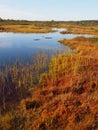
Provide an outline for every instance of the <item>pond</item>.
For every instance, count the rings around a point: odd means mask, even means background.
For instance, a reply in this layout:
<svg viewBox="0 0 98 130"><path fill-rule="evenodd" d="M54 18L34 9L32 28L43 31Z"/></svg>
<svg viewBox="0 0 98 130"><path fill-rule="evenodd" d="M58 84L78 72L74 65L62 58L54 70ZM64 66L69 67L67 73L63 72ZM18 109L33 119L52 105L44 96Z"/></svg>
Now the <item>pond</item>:
<svg viewBox="0 0 98 130"><path fill-rule="evenodd" d="M66 51L70 48L69 47L59 43L58 40L65 38L68 39L73 38L78 36L82 36L89 37L89 35L85 35L69 34L60 34L60 30L61 31L65 29L59 29L55 28L56 32L52 33L39 34L37 33L8 33L6 32L0 33L0 64L14 63L17 60L23 62L31 62L32 58L33 57L39 52L44 52L50 55L54 54L57 51L61 52Z"/></svg>

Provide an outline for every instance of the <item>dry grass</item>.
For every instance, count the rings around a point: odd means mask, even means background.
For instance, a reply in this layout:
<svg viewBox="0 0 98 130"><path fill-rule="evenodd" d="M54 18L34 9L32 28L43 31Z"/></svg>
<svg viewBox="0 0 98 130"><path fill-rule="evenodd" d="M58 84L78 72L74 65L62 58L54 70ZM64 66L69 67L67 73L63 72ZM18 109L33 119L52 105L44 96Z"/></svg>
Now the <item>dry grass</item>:
<svg viewBox="0 0 98 130"><path fill-rule="evenodd" d="M55 32L51 29L54 28L67 28L67 31L63 31L60 33L65 34L90 34L97 35L98 37L98 21L86 21L82 22L84 21L76 22L67 22L51 21L42 21L44 22L38 21L17 21L11 20L13 21L9 20L8 21L6 20L2 20L4 21L0 21L0 32L14 32L29 33L44 33Z"/></svg>
<svg viewBox="0 0 98 130"><path fill-rule="evenodd" d="M13 32L18 33L16 32L25 33L46 33L53 32L55 31L50 28L44 27L37 27L34 25L3 25L0 27L0 29L1 27L0 32Z"/></svg>
<svg viewBox="0 0 98 130"><path fill-rule="evenodd" d="M76 53L72 55L71 54L66 56L64 55L60 55L52 59L49 66L49 72L42 75L40 79L40 87L33 90L33 94L31 99L28 99L31 104L31 108L27 109L26 108L27 101L25 99L24 102L21 106L21 108L25 108L25 112L28 113L28 117L32 120L29 126L29 130L57 130L66 130L97 130L98 128L98 56L98 51L97 53L98 47L94 43L93 45L94 39L76 38L75 39L69 40L62 40L62 43L65 44L69 45L75 48L76 49ZM34 105L32 107L32 103L35 103L36 101L35 108ZM37 103L39 107L36 107Z"/></svg>
<svg viewBox="0 0 98 130"><path fill-rule="evenodd" d="M13 129L18 130L20 129L27 130L97 130L98 128L98 46L94 43L98 42L98 38L87 38L80 37L68 40L64 39L65 40L60 40L61 43L69 46L73 49L75 49L75 53L74 54L62 55L57 56L52 59L49 65L49 70L48 72L41 75L40 80L38 87L33 88L28 90L32 96L29 98L23 99L20 103L17 114L14 114L14 117L10 118L8 117L10 116L0 116L1 118L0 120L2 124L0 124L0 128L4 130L4 128L9 129ZM97 26L93 27L94 28L92 32L91 30L92 26L88 27L84 26L82 28L78 27L78 31L76 25L76 30L72 31L72 33L83 33L94 34L98 35L95 32L95 28L97 28ZM70 28L74 26L75 25L71 25L63 23L58 25L60 27L66 27ZM22 25L22 29L24 28L28 28L27 26L23 27ZM16 25L13 27L18 26L19 26L20 29L20 25ZM13 126L11 127L10 123L11 124L12 122Z"/></svg>
<svg viewBox="0 0 98 130"><path fill-rule="evenodd" d="M65 34L90 34L98 36L98 25L94 26L84 26L74 25L76 26L72 25L74 26L67 26L67 31L63 31L60 33Z"/></svg>

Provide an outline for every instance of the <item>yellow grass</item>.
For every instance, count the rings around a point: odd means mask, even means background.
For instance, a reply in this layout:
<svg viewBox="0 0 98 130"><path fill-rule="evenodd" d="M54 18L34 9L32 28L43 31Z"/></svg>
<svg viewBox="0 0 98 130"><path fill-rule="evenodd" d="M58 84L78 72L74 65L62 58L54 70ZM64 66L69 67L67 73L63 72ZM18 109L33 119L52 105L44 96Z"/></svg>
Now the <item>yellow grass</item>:
<svg viewBox="0 0 98 130"><path fill-rule="evenodd" d="M45 33L54 32L51 28L47 28L37 27L33 25L5 25L0 27L4 29L2 30L0 30L2 32L3 31L10 32L14 32L17 33L15 32L26 33Z"/></svg>

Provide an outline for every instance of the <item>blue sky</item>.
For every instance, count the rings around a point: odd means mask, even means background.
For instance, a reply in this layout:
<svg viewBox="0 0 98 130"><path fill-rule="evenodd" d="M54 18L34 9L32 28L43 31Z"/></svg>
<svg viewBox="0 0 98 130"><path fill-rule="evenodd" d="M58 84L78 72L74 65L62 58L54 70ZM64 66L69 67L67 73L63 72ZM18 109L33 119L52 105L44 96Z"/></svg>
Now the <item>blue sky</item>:
<svg viewBox="0 0 98 130"><path fill-rule="evenodd" d="M66 21L71 20L98 20L98 0L0 0L0 16L1 18L10 19L19 19L36 20L62 20Z"/></svg>

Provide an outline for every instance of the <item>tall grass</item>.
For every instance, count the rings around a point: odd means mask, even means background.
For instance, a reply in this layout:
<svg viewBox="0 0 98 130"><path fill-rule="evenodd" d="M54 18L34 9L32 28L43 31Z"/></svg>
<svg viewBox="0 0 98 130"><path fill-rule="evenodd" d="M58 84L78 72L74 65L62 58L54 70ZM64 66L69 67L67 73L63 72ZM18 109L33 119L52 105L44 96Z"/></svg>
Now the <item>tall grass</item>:
<svg viewBox="0 0 98 130"><path fill-rule="evenodd" d="M11 103L10 102L14 103L21 99L26 97L29 94L28 91L29 88L36 86L37 83L38 85L39 78L41 73L45 72L46 70L47 72L48 66L47 68L49 60L50 59L48 59L46 54L44 53L38 53L33 60L32 63L26 64L22 64L18 62L17 62L14 64L10 66L5 66L0 68L0 106L1 110L4 109L2 110L10 109L9 105L7 105ZM14 104L13 105L14 107Z"/></svg>

